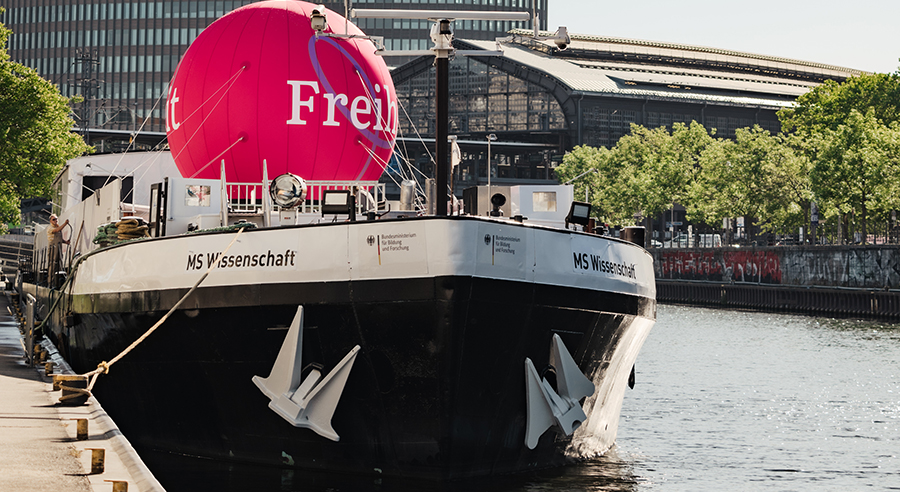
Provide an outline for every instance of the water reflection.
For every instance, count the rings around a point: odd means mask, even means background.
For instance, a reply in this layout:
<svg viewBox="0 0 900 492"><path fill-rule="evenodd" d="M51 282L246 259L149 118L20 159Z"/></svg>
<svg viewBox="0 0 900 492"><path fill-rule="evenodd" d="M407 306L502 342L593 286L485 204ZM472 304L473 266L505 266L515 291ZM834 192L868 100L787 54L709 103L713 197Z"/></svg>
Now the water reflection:
<svg viewBox="0 0 900 492"><path fill-rule="evenodd" d="M618 449L614 447L602 457L574 465L558 471L555 475L546 475L532 479L520 487L507 489L525 492L555 491L592 492L629 492L641 490L641 485L649 485L648 481L635 475L633 471L633 464L637 461L635 457L623 458L619 456Z"/></svg>
<svg viewBox="0 0 900 492"><path fill-rule="evenodd" d="M639 490L638 485L643 481L632 473L632 461L620 458L615 448L608 453L596 459L561 469L550 470L526 476L489 481L461 482L445 485L407 481L390 478L359 477L235 464L228 465L207 460L143 451L142 457L168 492L207 490L230 492L246 491L271 492L418 492L457 491L524 492L559 491L586 492L631 492Z"/></svg>

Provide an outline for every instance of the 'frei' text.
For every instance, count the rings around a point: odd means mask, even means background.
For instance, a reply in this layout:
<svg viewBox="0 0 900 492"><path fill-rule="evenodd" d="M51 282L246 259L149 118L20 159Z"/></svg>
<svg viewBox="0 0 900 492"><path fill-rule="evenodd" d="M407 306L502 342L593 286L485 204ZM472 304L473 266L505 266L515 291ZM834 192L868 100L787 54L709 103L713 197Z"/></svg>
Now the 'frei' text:
<svg viewBox="0 0 900 492"><path fill-rule="evenodd" d="M387 87L383 88L378 84L374 85L375 93L371 95L361 95L356 97L351 101L347 94L326 92L322 93L318 81L287 80L291 88L291 117L286 123L290 125L305 125L309 122L304 117L315 111L316 104L325 104L326 119L320 124L324 126L340 126L340 122L336 117L338 111L347 116L355 127L360 130L370 129L374 131L388 130L395 133L397 124L397 104L391 100Z"/></svg>

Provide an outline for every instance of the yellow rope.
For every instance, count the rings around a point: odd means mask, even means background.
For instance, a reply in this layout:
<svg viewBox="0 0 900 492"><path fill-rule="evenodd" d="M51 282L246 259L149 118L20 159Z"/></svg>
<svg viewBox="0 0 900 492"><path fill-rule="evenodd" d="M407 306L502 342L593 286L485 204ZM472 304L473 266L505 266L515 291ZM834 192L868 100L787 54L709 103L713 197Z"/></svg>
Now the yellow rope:
<svg viewBox="0 0 900 492"><path fill-rule="evenodd" d="M60 403L68 400L78 398L84 395L91 397L91 392L83 388L78 388L67 386L61 383L57 386L64 392L69 391L75 394L64 395L59 398Z"/></svg>
<svg viewBox="0 0 900 492"><path fill-rule="evenodd" d="M109 368L136 347L161 325L165 322L172 313L179 308L182 303L192 294L207 277L212 270L216 268L221 260L237 240L245 228L241 228L234 237L229 245L217 259L210 266L204 274L182 298L158 321L139 338L114 358L108 362L104 361L98 364L98 368L83 375L86 377L90 376L91 380L87 388L88 393L92 389L99 375L104 374L109 372Z"/></svg>

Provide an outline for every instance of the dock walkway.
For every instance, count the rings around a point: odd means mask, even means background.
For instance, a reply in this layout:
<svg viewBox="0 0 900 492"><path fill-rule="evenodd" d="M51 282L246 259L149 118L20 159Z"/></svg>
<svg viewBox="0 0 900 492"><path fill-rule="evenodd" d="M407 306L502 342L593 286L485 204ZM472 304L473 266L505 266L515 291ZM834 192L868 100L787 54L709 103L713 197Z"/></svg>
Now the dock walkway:
<svg viewBox="0 0 900 492"><path fill-rule="evenodd" d="M93 397L84 406L66 407L57 404L60 393L52 391L52 379L44 374L43 366L31 368L25 362L23 342L8 297L0 293L0 491L106 492L121 490L147 492L164 491L112 421ZM92 473L92 449L103 449L105 457L103 473ZM77 440L77 419L88 419L88 435L86 440ZM66 369L65 363L56 355L54 359Z"/></svg>

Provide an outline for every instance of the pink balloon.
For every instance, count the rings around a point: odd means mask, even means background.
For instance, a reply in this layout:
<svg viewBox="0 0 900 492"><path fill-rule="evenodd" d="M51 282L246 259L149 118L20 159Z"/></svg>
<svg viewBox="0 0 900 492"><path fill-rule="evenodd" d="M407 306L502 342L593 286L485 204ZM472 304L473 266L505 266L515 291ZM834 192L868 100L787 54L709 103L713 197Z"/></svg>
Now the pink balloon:
<svg viewBox="0 0 900 492"><path fill-rule="evenodd" d="M377 180L391 154L396 135L398 111L393 83L383 59L375 54L373 42L364 39L316 36L310 24L311 3L295 0L268 0L244 6L215 21L198 36L179 63L169 88L167 111L168 141L176 163L183 176L218 179L223 158L228 182L261 182L263 161L267 162L269 179L288 171L308 180ZM326 33L364 35L359 29L328 9Z"/></svg>

